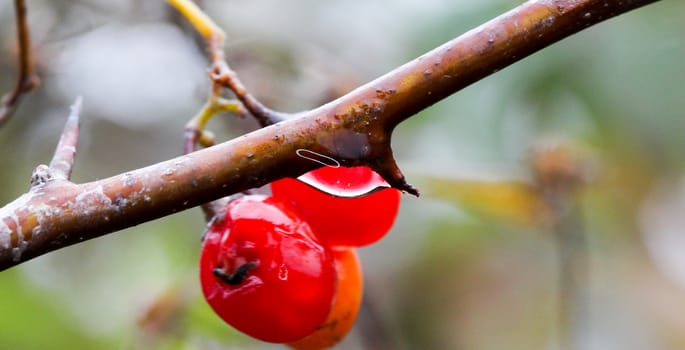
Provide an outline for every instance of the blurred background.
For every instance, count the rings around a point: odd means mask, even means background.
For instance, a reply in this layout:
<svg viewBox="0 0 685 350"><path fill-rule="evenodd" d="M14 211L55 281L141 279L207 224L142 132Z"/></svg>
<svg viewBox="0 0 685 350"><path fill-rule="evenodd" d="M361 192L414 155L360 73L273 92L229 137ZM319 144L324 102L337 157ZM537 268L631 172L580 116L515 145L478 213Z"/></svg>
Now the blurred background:
<svg viewBox="0 0 685 350"><path fill-rule="evenodd" d="M588 29L471 86L401 124L393 135L394 152L409 181L423 191L420 199L405 195L395 227L381 242L360 250L366 282L364 306L354 330L338 348L344 349L685 349L685 84L685 2L665 0ZM199 109L208 93L207 64L202 44L184 21L162 1L32 1L28 2L29 23L42 86L25 97L13 119L0 130L0 206L27 191L32 168L49 161L71 103L79 94L84 97L81 135L73 181L86 183L164 160L181 154L183 125ZM204 222L197 208L49 254L0 273L0 349L278 349L283 347L254 341L225 326L204 302L197 279L197 262ZM315 107L520 4L522 1L484 0L276 1L206 1L202 5L227 33L227 59L254 95L275 109L292 112ZM16 75L16 49L13 1L0 1L0 92L10 91ZM209 126L223 141L257 128L255 122L222 115Z"/></svg>

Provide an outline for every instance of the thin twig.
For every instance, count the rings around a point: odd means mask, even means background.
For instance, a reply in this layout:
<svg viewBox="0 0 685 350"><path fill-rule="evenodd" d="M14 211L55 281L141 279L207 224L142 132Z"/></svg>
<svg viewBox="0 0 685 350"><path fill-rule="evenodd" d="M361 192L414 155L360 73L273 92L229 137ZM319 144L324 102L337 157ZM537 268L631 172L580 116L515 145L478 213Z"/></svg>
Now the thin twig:
<svg viewBox="0 0 685 350"><path fill-rule="evenodd" d="M33 63L30 40L29 29L27 21L27 12L24 0L15 0L15 5L19 54L18 76L15 86L12 90L2 97L0 101L0 126L7 122L13 114L21 99L22 95L31 91L39 84L39 79L34 70Z"/></svg>
<svg viewBox="0 0 685 350"><path fill-rule="evenodd" d="M184 132L184 154L189 154L194 152L199 144L205 147L209 147L215 145L215 138L209 131L205 130L206 124L217 114L221 112L231 112L239 115L245 113L240 103L236 101L223 99L217 94L216 89L212 89L208 100L198 113L187 123ZM201 208L205 216L207 222L209 222L222 214L227 202L226 198L221 198L216 200L202 204Z"/></svg>
<svg viewBox="0 0 685 350"><path fill-rule="evenodd" d="M217 93L211 93L207 101L200 110L186 125L184 129L184 154L188 154L194 152L198 144L204 147L209 147L215 144L214 135L205 129L206 125L213 117L219 113L226 112L234 114L242 117L248 113L243 107L241 103L235 100L228 100L221 98Z"/></svg>
<svg viewBox="0 0 685 350"><path fill-rule="evenodd" d="M213 20L202 11L196 4L189 0L168 0L168 2L178 10L196 29L205 39L210 57L212 67L210 76L215 84L227 88L233 92L238 100L242 102L245 107L261 126L267 126L279 122L288 118L288 114L277 112L268 108L260 102L251 94L247 90L236 74L230 67L225 59L224 51L225 39L225 35L222 29L215 24Z"/></svg>
<svg viewBox="0 0 685 350"><path fill-rule="evenodd" d="M221 54L213 54L212 57L219 57L213 63L213 68L211 72L211 78L216 82L230 89L262 127L274 124L289 118L289 114L278 112L270 109L257 100L253 95L249 93L234 71L229 66L223 57L223 40L220 45L210 45L211 49L221 52Z"/></svg>

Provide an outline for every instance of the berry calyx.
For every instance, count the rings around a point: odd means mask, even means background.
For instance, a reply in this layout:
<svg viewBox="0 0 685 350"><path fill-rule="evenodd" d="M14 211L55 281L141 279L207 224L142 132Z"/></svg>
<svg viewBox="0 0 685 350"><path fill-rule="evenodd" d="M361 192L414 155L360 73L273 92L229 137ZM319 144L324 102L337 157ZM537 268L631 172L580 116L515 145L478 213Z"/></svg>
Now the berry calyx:
<svg viewBox="0 0 685 350"><path fill-rule="evenodd" d="M307 221L315 232L326 239L331 246L364 246L380 240L391 228L397 215L400 199L400 192L393 188L387 188L388 184L376 173L368 167L360 166L356 167L325 167L309 172L298 179L286 178L273 182L271 188L274 196L288 200Z"/></svg>
<svg viewBox="0 0 685 350"><path fill-rule="evenodd" d="M299 350L308 350L323 349L331 347L336 344L346 336L354 324L361 304L362 297L363 283L362 272L358 257L354 248L350 247L334 247L333 251L338 279L337 282L337 288L334 300L330 313L322 325L312 334L298 341L288 344L291 348Z"/></svg>
<svg viewBox="0 0 685 350"><path fill-rule="evenodd" d="M336 288L336 275L334 259L330 248L315 236L308 224L295 213L286 202L273 197L257 196L245 196L232 201L227 205L224 220L210 225L204 239L200 261L200 277L203 293L208 303L223 320L241 332L263 341L285 343L299 340L312 333L323 323L330 312Z"/></svg>

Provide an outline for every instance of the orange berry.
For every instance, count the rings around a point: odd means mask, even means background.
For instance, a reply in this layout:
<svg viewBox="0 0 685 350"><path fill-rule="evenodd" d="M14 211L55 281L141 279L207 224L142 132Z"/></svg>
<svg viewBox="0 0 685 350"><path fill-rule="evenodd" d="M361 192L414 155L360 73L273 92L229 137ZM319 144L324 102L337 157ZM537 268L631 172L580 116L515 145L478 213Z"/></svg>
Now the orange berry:
<svg viewBox="0 0 685 350"><path fill-rule="evenodd" d="M321 326L313 333L300 340L287 344L292 348L298 350L312 350L329 348L336 344L346 336L354 324L361 304L363 284L361 266L356 251L353 247L332 247L338 279L336 292L331 310L327 318Z"/></svg>

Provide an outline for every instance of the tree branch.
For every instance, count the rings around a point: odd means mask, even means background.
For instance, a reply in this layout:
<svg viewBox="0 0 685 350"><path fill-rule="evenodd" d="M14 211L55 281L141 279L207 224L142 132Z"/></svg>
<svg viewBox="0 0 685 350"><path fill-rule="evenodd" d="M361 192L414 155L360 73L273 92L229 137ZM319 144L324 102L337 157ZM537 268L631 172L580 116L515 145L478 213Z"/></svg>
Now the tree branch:
<svg viewBox="0 0 685 350"><path fill-rule="evenodd" d="M17 35L19 50L19 61L17 81L13 90L7 93L0 101L0 127L10 119L23 94L33 90L39 83L39 79L34 71L31 51L29 30L26 15L27 12L24 0L15 0L15 6L17 26Z"/></svg>
<svg viewBox="0 0 685 350"><path fill-rule="evenodd" d="M49 179L0 209L0 269L5 269L53 250L171 214L224 196L266 184L285 176L298 176L319 167L319 163L300 157L301 151L305 150L333 158L344 165L365 164L372 167L394 187L410 192L415 190L407 185L392 156L390 141L392 131L397 124L445 97L482 78L586 27L657 0L539 0L528 2L478 27L332 102L288 120L197 152L98 181L78 185L63 179Z"/></svg>

